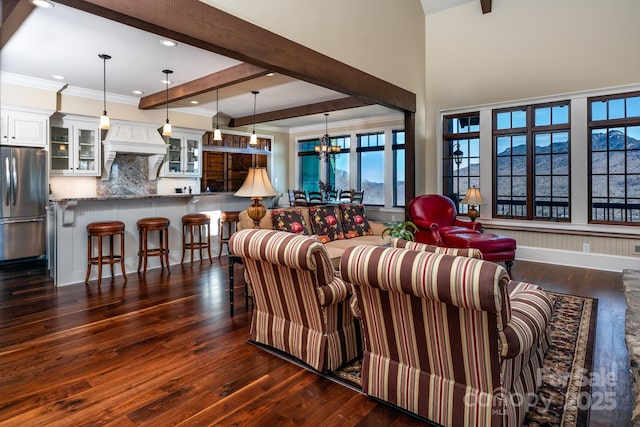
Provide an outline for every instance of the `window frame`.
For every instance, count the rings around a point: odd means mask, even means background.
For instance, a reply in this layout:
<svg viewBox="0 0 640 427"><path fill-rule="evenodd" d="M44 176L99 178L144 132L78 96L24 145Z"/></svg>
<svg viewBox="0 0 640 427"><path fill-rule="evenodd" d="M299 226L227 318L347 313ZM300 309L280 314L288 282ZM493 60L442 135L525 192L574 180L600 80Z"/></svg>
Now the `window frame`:
<svg viewBox="0 0 640 427"><path fill-rule="evenodd" d="M640 210L640 207L630 208L628 201L628 192L627 188L629 175L639 176L640 174L630 174L627 168L628 160L627 154L629 150L626 143L626 139L628 135L627 128L632 127L640 127L640 115L628 117L627 112L626 99L631 98L640 97L640 91L633 91L619 93L588 97L587 102L587 149L588 153L587 166L588 173L587 194L588 205L587 210L588 224L596 224L630 226L635 227L640 225L640 220L636 222L628 221L620 221L601 219L594 219L593 182L593 141L592 134L594 130L598 130L607 129L607 150L596 150L598 153L604 151L609 154L612 150L608 149L609 132L617 128L625 128L625 148L622 150L613 150L616 152L624 152L624 159L625 170L624 174L613 174L608 170L606 174L595 174L598 175L605 175L610 179L611 175L624 175L624 189L625 197L624 210L628 211L632 209ZM612 100L624 100L625 108L625 116L620 118L597 120L593 120L593 105L595 102L610 101ZM607 153L607 169L609 169L610 156ZM628 213L625 212L624 217L628 218ZM608 207L604 207L605 210L614 208ZM640 205L640 197L632 199L638 199ZM606 198L611 199L611 195ZM610 206L610 202L605 204ZM607 213L607 217L611 214Z"/></svg>
<svg viewBox="0 0 640 427"><path fill-rule="evenodd" d="M450 198L455 204L458 214L463 214L467 212L468 206L459 204L466 194L461 194L456 192L460 187L460 177L456 173L453 154L456 141L467 140L467 146L470 140L476 140L478 144L478 165L480 165L480 111L473 111L464 113L443 115L443 148L442 165L443 169L442 178L443 178L442 187L443 194ZM477 123L478 130L463 132L449 132L449 124L454 120L471 119L477 117L478 125ZM480 180L480 166L477 175L471 175L470 170L471 160L477 156L471 156L469 150L461 157L467 161L467 174L465 177L468 181L470 186L472 181L477 182L477 187L480 188L479 184ZM458 188L454 188L454 183L457 179Z"/></svg>
<svg viewBox="0 0 640 427"><path fill-rule="evenodd" d="M513 106L505 108L495 108L491 110L492 122L492 198L493 217L517 220L528 220L562 222L571 222L571 112L571 99L548 102ZM553 154L552 156L549 176L566 176L568 184L565 209L568 213L562 217L554 216L542 216L536 214L536 177L544 175L537 175L535 166L536 156L535 134L548 133L552 134L558 132L566 132L568 139L567 153L557 153L567 155L567 174L553 174ZM498 203L499 199L498 188L498 138L506 136L512 137L524 135L526 147L525 154L525 174L520 176L526 176L526 190L525 211L524 215L506 215L498 213ZM541 125L535 126L535 109L562 107L567 107L567 123ZM511 127L504 129L498 129L498 114L512 112L522 111L526 113L525 125L521 127ZM549 206L554 207L553 191L550 196ZM510 197L513 206L513 193ZM510 161L511 168L514 161Z"/></svg>
<svg viewBox="0 0 640 427"><path fill-rule="evenodd" d="M392 142L393 164L392 173L393 177L392 206L395 207L405 207L406 203L402 204L398 204L398 177L397 164L398 166L397 156L399 151L403 151L405 154L405 160L404 164L406 169L406 158L405 143L397 144L398 135L402 133L404 136L405 130L403 129L392 130ZM405 176L403 173L402 178L404 182ZM404 190L402 194L404 198Z"/></svg>
<svg viewBox="0 0 640 427"><path fill-rule="evenodd" d="M356 145L357 167L357 191L363 191L362 186L362 153L383 151L383 156L382 168L383 172L383 186L384 184L384 168L385 164L384 160L385 142L385 131L376 131L372 132L364 132L356 134ZM369 137L376 136L378 141L377 145L373 146L362 147L362 138L366 136ZM386 200L384 192L383 193L383 200L381 204L366 203L367 195L369 195L365 192L363 204L374 206L385 206ZM382 144L379 144L381 140Z"/></svg>

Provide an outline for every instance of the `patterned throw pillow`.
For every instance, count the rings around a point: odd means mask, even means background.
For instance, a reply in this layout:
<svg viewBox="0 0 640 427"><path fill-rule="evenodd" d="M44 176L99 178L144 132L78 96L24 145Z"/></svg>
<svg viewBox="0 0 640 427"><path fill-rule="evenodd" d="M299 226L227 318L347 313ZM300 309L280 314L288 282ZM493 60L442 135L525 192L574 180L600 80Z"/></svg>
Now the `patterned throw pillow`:
<svg viewBox="0 0 640 427"><path fill-rule="evenodd" d="M373 235L373 233L366 217L364 205L360 204L344 204L340 206L342 214L342 226L345 238L351 238L361 236Z"/></svg>
<svg viewBox="0 0 640 427"><path fill-rule="evenodd" d="M340 220L340 211L337 211L337 206L321 206L317 207L309 207L309 214L312 231L323 244L333 240L340 240L344 239L344 236Z"/></svg>
<svg viewBox="0 0 640 427"><path fill-rule="evenodd" d="M304 235L308 234L306 223L300 209L294 210L272 210L271 215L272 216L273 230L285 231L297 234Z"/></svg>

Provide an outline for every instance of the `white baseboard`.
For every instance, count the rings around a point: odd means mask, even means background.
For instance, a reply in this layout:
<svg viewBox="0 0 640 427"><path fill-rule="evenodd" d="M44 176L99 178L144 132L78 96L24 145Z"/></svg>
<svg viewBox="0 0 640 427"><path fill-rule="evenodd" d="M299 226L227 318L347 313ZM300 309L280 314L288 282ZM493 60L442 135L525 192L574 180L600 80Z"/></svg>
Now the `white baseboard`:
<svg viewBox="0 0 640 427"><path fill-rule="evenodd" d="M518 246L516 253L516 260L520 260L562 265L593 269L609 271L621 272L625 269L640 269L640 257L618 256L596 253L588 253L551 249L531 247L524 247Z"/></svg>

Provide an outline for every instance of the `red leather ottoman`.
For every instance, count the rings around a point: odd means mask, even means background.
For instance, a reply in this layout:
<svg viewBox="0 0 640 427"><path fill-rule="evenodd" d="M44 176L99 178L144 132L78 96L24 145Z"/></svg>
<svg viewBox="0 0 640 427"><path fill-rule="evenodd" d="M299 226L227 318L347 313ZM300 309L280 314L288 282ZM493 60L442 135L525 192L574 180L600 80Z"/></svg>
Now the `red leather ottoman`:
<svg viewBox="0 0 640 427"><path fill-rule="evenodd" d="M457 233L445 235L445 239L444 246L456 248L477 248L483 253L483 259L494 262L504 262L509 275L515 258L516 240L510 237L489 233Z"/></svg>

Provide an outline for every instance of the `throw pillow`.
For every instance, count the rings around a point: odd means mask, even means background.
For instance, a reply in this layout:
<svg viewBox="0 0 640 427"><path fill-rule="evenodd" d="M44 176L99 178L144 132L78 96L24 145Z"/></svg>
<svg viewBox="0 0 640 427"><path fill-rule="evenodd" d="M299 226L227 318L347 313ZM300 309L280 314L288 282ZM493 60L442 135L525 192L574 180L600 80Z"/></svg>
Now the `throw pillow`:
<svg viewBox="0 0 640 427"><path fill-rule="evenodd" d="M373 233L366 217L364 205L360 204L344 204L340 206L342 214L342 226L345 238L351 238L361 236L373 235Z"/></svg>
<svg viewBox="0 0 640 427"><path fill-rule="evenodd" d="M272 216L273 230L285 231L297 234L304 235L308 234L305 220L300 209L293 210L272 210L271 215Z"/></svg>
<svg viewBox="0 0 640 427"><path fill-rule="evenodd" d="M344 235L339 217L339 211L336 213L336 206L321 206L317 207L309 207L309 214L312 231L323 244L333 240L340 240L344 239Z"/></svg>

